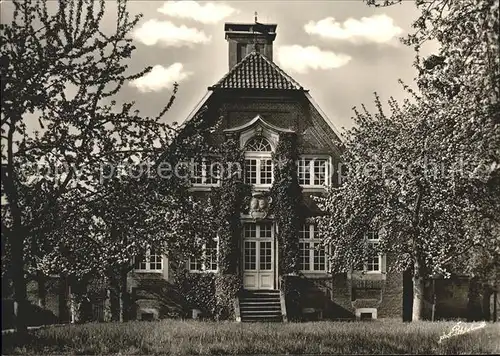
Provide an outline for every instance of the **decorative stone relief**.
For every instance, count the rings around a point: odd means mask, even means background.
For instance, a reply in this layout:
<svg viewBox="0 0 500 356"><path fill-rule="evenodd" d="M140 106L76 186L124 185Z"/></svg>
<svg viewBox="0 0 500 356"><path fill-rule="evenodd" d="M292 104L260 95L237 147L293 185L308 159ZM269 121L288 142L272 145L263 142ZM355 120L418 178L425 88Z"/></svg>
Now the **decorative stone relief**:
<svg viewBox="0 0 500 356"><path fill-rule="evenodd" d="M262 219L266 218L269 212L270 205L272 202L272 198L263 193L257 192L252 194L252 197L250 201L249 208L249 212L250 216L256 220L258 219Z"/></svg>

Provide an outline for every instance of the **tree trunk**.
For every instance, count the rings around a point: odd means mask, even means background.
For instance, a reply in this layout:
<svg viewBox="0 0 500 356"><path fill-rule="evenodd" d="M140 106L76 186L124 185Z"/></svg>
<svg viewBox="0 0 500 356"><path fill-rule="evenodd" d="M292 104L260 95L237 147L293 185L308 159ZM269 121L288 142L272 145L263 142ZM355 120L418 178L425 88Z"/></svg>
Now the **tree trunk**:
<svg viewBox="0 0 500 356"><path fill-rule="evenodd" d="M431 321L435 322L436 301L436 297L435 282L437 280L433 279L432 282L432 308Z"/></svg>
<svg viewBox="0 0 500 356"><path fill-rule="evenodd" d="M29 303L27 299L27 289L24 270L24 243L27 232L24 227L22 218L23 213L19 203L17 183L17 179L14 168L14 135L16 131L15 123L21 120L17 113L12 113L7 134L6 151L7 149L7 158L5 166L2 158L2 187L12 215L12 228L7 235L10 243L11 251L11 264L10 269L12 273L12 277L14 293L14 303L15 325L17 333L27 333L28 315L27 311Z"/></svg>
<svg viewBox="0 0 500 356"><path fill-rule="evenodd" d="M88 282L87 279L76 280L76 278L71 285L71 300L73 316L75 323L82 323L87 322L91 320L92 307L87 294L87 286Z"/></svg>
<svg viewBox="0 0 500 356"><path fill-rule="evenodd" d="M421 272L420 264L417 260L414 264L413 279L412 278L413 284L413 294L412 317L412 321L417 321L422 320L424 309L424 279Z"/></svg>
<svg viewBox="0 0 500 356"><path fill-rule="evenodd" d="M46 298L47 294L46 285L46 278L42 271L37 271L37 277L38 297L38 305L42 308L46 309Z"/></svg>
<svg viewBox="0 0 500 356"><path fill-rule="evenodd" d="M493 294L493 322L497 322L498 320L498 292L496 289Z"/></svg>
<svg viewBox="0 0 500 356"><path fill-rule="evenodd" d="M468 295L467 312L467 321L476 321L481 319L482 317L481 307L479 297L479 284L476 277L471 278L469 281Z"/></svg>
<svg viewBox="0 0 500 356"><path fill-rule="evenodd" d="M412 321L417 321L422 320L422 317L424 309L424 278L417 276L413 276L413 298L412 317Z"/></svg>
<svg viewBox="0 0 500 356"><path fill-rule="evenodd" d="M27 299L27 290L24 272L23 243L24 238L20 236L13 236L12 241L12 254L11 267L14 291L14 310L16 331L19 333L27 333L28 318L27 311L29 303Z"/></svg>
<svg viewBox="0 0 500 356"><path fill-rule="evenodd" d="M111 321L119 321L120 319L121 310L120 305L120 298L119 293L120 289L118 277L117 279L116 276L110 276L109 278L109 282L110 286L109 287L110 307L111 317Z"/></svg>
<svg viewBox="0 0 500 356"><path fill-rule="evenodd" d="M59 291L58 295L59 313L59 323L69 323L70 321L69 304L68 306L69 301L69 297L68 295L69 293L67 281L67 277L61 274L59 280Z"/></svg>
<svg viewBox="0 0 500 356"><path fill-rule="evenodd" d="M412 270L413 269L409 268L403 272L403 301L402 306L403 310L402 314L403 322L411 322L412 318L412 311L413 293Z"/></svg>
<svg viewBox="0 0 500 356"><path fill-rule="evenodd" d="M416 199L412 222L413 233L412 246L414 255L413 268L413 292L412 315L412 321L417 321L422 319L424 308L424 281L422 271L423 266L417 241L417 237L419 236L420 211L423 195L423 189L421 184L418 184L418 193Z"/></svg>
<svg viewBox="0 0 500 356"><path fill-rule="evenodd" d="M120 321L124 322L129 320L130 318L129 314L130 306L130 297L128 292L127 283L127 277L128 269L126 268L122 268L120 272L120 284L121 316Z"/></svg>
<svg viewBox="0 0 500 356"><path fill-rule="evenodd" d="M483 319L490 322L491 318L490 301L492 292L490 288L491 287L486 286L483 290L482 299L482 309Z"/></svg>

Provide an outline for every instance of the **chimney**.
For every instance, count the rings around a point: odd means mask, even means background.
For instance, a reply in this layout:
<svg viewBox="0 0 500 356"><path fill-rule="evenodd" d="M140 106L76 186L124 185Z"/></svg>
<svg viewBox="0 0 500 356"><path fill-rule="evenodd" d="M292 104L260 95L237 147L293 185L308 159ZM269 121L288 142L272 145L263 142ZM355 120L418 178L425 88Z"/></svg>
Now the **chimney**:
<svg viewBox="0 0 500 356"><path fill-rule="evenodd" d="M234 23L225 23L225 38L228 42L229 46L229 69L233 68L236 64L242 60L245 56L253 51L259 52L270 60L272 61L273 53L273 42L276 37L276 32L277 24L264 24L256 22L250 24Z"/></svg>

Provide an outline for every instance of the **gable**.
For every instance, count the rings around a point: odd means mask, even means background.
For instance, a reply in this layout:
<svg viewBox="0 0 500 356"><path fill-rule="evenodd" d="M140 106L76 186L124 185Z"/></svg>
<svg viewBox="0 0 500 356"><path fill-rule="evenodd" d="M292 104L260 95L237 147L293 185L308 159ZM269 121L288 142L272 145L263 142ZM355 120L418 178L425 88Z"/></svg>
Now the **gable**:
<svg viewBox="0 0 500 356"><path fill-rule="evenodd" d="M209 114L199 119L208 120L222 119L216 134L219 138L215 141L223 140L224 131L244 131L244 127L255 125L258 116L261 125L275 126L273 131L291 130L297 132L300 152L306 154L324 154L335 153L336 156L340 155L342 144L342 137L339 131L314 101L306 91L291 91L287 90L277 91L255 91L251 92L243 90L222 90L212 89L197 106L188 119L190 120L205 107L209 108ZM287 96L287 93L296 93L292 96Z"/></svg>
<svg viewBox="0 0 500 356"><path fill-rule="evenodd" d="M206 95L189 116L186 122L192 119L205 106L211 106L211 117L217 116L223 120L221 130L224 131L250 124L258 116L267 123L277 127L294 131L298 134L301 153L310 154L320 153L325 154L330 152L339 155L342 147L342 137L340 132L321 109L308 92L274 63L261 54L254 51L248 55L236 65L218 82L209 88Z"/></svg>
<svg viewBox="0 0 500 356"><path fill-rule="evenodd" d="M330 120L308 93L305 93L308 107L307 108L309 115L310 122L301 133L299 140L299 144L301 145L302 153L321 153L325 151L325 149L340 155L343 146L342 135L335 125Z"/></svg>

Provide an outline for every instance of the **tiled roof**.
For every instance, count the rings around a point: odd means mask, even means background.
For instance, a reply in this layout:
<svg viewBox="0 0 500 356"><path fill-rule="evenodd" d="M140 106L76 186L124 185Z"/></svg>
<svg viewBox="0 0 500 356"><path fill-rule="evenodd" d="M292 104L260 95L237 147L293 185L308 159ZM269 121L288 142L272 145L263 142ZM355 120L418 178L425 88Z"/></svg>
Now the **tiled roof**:
<svg viewBox="0 0 500 356"><path fill-rule="evenodd" d="M269 89L292 90L304 90L302 86L282 70L274 63L258 52L251 52L236 65L217 83L208 89L222 88L225 89Z"/></svg>

